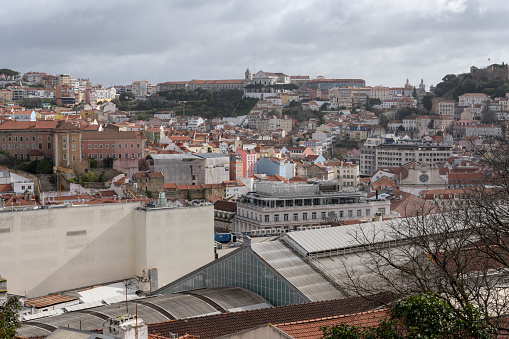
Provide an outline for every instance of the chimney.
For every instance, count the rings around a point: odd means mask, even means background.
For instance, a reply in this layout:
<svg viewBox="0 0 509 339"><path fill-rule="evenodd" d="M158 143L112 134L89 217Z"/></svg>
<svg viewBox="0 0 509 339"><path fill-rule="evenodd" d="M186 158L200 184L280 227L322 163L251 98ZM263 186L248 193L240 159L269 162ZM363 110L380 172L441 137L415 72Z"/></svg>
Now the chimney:
<svg viewBox="0 0 509 339"><path fill-rule="evenodd" d="M116 339L128 339L132 338L143 339L148 339L148 327L142 319L134 315L128 314L111 318L109 318L103 325L103 334L111 336Z"/></svg>

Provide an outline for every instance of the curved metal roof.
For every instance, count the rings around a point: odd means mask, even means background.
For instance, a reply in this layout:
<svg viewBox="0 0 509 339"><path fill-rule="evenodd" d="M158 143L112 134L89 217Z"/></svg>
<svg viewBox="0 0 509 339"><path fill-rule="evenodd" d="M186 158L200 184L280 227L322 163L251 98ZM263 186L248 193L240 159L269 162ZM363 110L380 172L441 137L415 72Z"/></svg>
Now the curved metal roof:
<svg viewBox="0 0 509 339"><path fill-rule="evenodd" d="M174 294L156 296L129 301L128 305L129 313L133 315L137 311L139 317L147 323L154 323L221 313L239 311L258 308L267 308L272 306L261 297L245 289L234 287L219 287L207 289L197 290ZM31 337L48 335L59 326L81 329L88 331L101 329L106 319L127 313L125 302L65 313L50 317L36 319L22 323L17 334L22 337Z"/></svg>

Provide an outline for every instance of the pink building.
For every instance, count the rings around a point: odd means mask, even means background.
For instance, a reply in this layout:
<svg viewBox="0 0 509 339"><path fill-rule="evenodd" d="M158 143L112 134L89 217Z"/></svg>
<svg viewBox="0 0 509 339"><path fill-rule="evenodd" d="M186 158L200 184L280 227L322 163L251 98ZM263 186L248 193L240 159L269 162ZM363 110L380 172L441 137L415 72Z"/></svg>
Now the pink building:
<svg viewBox="0 0 509 339"><path fill-rule="evenodd" d="M249 175L256 174L256 170L257 154L254 152L250 150L238 150L237 152L242 159L243 165L243 171L244 175Z"/></svg>

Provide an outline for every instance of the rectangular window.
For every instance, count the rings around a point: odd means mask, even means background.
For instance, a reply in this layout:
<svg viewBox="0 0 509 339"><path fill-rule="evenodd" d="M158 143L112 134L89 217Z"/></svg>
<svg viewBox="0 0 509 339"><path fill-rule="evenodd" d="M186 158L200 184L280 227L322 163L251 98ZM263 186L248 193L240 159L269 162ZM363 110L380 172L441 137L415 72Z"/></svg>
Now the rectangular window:
<svg viewBox="0 0 509 339"><path fill-rule="evenodd" d="M76 145L74 144L72 144L72 150L75 151L76 149Z"/></svg>
<svg viewBox="0 0 509 339"><path fill-rule="evenodd" d="M72 139L72 143L75 143L75 137L73 135Z"/></svg>
<svg viewBox="0 0 509 339"><path fill-rule="evenodd" d="M321 212L321 219L324 220L326 219L326 212Z"/></svg>
<svg viewBox="0 0 509 339"><path fill-rule="evenodd" d="M118 146L119 149L123 147L122 146L120 143Z"/></svg>
<svg viewBox="0 0 509 339"><path fill-rule="evenodd" d="M66 157L66 153L63 153L63 160L67 160Z"/></svg>
<svg viewBox="0 0 509 339"><path fill-rule="evenodd" d="M98 158L97 154L94 154L94 159L97 160Z"/></svg>
<svg viewBox="0 0 509 339"><path fill-rule="evenodd" d="M32 139L33 142L35 142L35 136L33 136Z"/></svg>
<svg viewBox="0 0 509 339"><path fill-rule="evenodd" d="M18 141L18 137L16 135L14 138L15 143L16 142Z"/></svg>
<svg viewBox="0 0 509 339"><path fill-rule="evenodd" d="M105 147L107 149L109 149L109 144L106 144Z"/></svg>
<svg viewBox="0 0 509 339"><path fill-rule="evenodd" d="M74 154L72 157L72 161L75 162L76 161L76 157Z"/></svg>
<svg viewBox="0 0 509 339"><path fill-rule="evenodd" d="M42 150L43 146L42 147L42 143L39 143L39 149Z"/></svg>
<svg viewBox="0 0 509 339"><path fill-rule="evenodd" d="M66 147L66 143L63 144L63 148L65 151Z"/></svg>
<svg viewBox="0 0 509 339"><path fill-rule="evenodd" d="M269 215L265 215L265 222L269 222Z"/></svg>
<svg viewBox="0 0 509 339"><path fill-rule="evenodd" d="M118 155L118 159L122 159L122 155L120 152Z"/></svg>
<svg viewBox="0 0 509 339"><path fill-rule="evenodd" d="M316 212L312 212L312 218L313 220L317 219L317 213Z"/></svg>
<svg viewBox="0 0 509 339"><path fill-rule="evenodd" d="M88 144L88 149L91 149L91 144Z"/></svg>
<svg viewBox="0 0 509 339"><path fill-rule="evenodd" d="M23 136L20 136L20 142L23 142Z"/></svg>
<svg viewBox="0 0 509 339"><path fill-rule="evenodd" d="M288 214L284 214L284 221L288 221L289 219L289 215Z"/></svg>
<svg viewBox="0 0 509 339"><path fill-rule="evenodd" d="M307 213L303 213L302 217L304 219L302 220L307 220L308 214Z"/></svg>
<svg viewBox="0 0 509 339"><path fill-rule="evenodd" d="M141 155L139 152L137 155L138 159L141 159ZM239 171L240 171L240 170L239 169Z"/></svg>
<svg viewBox="0 0 509 339"><path fill-rule="evenodd" d="M352 210L348 210L348 217L352 217L353 215L353 211Z"/></svg>
<svg viewBox="0 0 509 339"><path fill-rule="evenodd" d="M369 216L370 215L370 211L371 210L367 209L365 211L366 214L364 215Z"/></svg>
<svg viewBox="0 0 509 339"><path fill-rule="evenodd" d="M279 221L279 216L280 215L276 214L274 216L274 221L277 222Z"/></svg>
<svg viewBox="0 0 509 339"><path fill-rule="evenodd" d="M96 144L94 144L94 149L98 149L98 145Z"/></svg>
<svg viewBox="0 0 509 339"><path fill-rule="evenodd" d="M112 149L115 149L115 144L112 144Z"/></svg>
<svg viewBox="0 0 509 339"><path fill-rule="evenodd" d="M293 220L296 221L298 220L298 213L294 213L293 216Z"/></svg>
<svg viewBox="0 0 509 339"><path fill-rule="evenodd" d="M103 145L101 143L99 146L99 149L102 149L103 147Z"/></svg>
<svg viewBox="0 0 509 339"><path fill-rule="evenodd" d="M385 208L379 208L378 211L378 213L382 214L380 215L385 215Z"/></svg>
<svg viewBox="0 0 509 339"><path fill-rule="evenodd" d="M344 217L344 211L339 211L339 217L342 218Z"/></svg>
<svg viewBox="0 0 509 339"><path fill-rule="evenodd" d="M363 216L362 215L362 211L361 210L357 210L357 217Z"/></svg>

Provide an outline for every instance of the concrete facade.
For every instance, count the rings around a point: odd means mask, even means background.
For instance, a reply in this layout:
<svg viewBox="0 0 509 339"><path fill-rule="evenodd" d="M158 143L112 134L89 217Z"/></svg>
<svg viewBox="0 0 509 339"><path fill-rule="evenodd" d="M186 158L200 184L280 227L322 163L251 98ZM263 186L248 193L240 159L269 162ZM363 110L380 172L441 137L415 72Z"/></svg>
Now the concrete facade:
<svg viewBox="0 0 509 339"><path fill-rule="evenodd" d="M213 260L213 205L181 208L139 209L142 203L123 203L36 210L7 212L0 213L0 246L2 253L0 264L2 276L9 280L9 289L11 293L31 297L43 295L53 292L123 279L135 276L141 276L143 269L157 268L159 285L166 284Z"/></svg>
<svg viewBox="0 0 509 339"><path fill-rule="evenodd" d="M229 164L230 156L213 153L197 153L195 154L165 154L151 155L147 157L151 171L160 172L163 174L165 183L175 183L179 185L193 185L221 183L224 181L229 181Z"/></svg>

